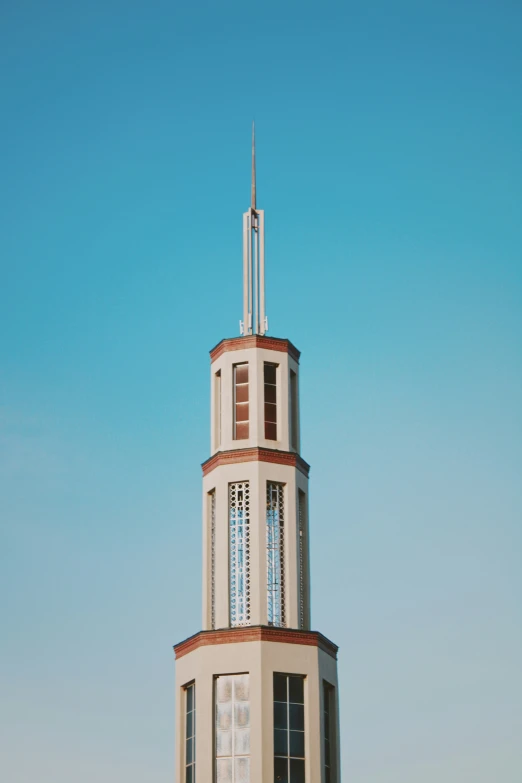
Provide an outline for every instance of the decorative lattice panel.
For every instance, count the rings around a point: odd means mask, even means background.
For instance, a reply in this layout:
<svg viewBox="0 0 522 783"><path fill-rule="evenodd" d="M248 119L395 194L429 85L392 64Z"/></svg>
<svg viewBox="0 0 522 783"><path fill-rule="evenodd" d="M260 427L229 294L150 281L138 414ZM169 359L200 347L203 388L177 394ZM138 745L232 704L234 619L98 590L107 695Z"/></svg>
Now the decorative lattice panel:
<svg viewBox="0 0 522 783"><path fill-rule="evenodd" d="M248 481L229 484L229 525L230 555L230 620L231 626L249 625L251 617L250 602L250 491Z"/></svg>
<svg viewBox="0 0 522 783"><path fill-rule="evenodd" d="M266 518L267 552L267 598L268 624L280 627L285 627L285 601L284 588L285 578L284 527L284 484L267 483Z"/></svg>

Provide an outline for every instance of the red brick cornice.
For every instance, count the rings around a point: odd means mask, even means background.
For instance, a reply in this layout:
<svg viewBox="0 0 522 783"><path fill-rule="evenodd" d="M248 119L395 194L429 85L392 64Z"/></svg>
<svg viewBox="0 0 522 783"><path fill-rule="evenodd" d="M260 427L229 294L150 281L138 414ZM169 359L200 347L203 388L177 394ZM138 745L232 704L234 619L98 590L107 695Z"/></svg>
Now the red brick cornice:
<svg viewBox="0 0 522 783"><path fill-rule="evenodd" d="M254 348L263 348L276 351L288 353L296 362L299 362L300 351L287 339L255 335L223 339L210 351L211 363L221 356L225 352Z"/></svg>
<svg viewBox="0 0 522 783"><path fill-rule="evenodd" d="M294 629L278 628L266 626L246 626L248 627L231 628L209 631L202 631L190 637L174 646L175 659L179 659L190 652L204 646L259 641L301 645L318 647L333 658L337 659L338 646L332 642L320 633L315 631L305 631Z"/></svg>
<svg viewBox="0 0 522 783"><path fill-rule="evenodd" d="M310 469L310 465L296 453L265 448L255 447L239 449L218 452L211 457L202 464L203 475L205 476L218 466L243 462L259 461L292 466L297 468L308 478Z"/></svg>

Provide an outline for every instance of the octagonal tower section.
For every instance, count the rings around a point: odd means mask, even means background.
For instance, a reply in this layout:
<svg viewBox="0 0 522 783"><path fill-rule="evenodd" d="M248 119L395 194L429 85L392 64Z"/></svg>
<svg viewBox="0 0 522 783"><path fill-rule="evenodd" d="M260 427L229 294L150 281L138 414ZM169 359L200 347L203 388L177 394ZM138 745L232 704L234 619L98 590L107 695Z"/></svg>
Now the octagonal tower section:
<svg viewBox="0 0 522 783"><path fill-rule="evenodd" d="M265 625L305 629L310 627L308 521L308 484L309 466L299 455L300 433L299 408L299 352L288 340L256 336L224 340L211 351L211 456L203 465L203 628L207 630L248 625Z"/></svg>
<svg viewBox="0 0 522 783"><path fill-rule="evenodd" d="M176 646L176 783L290 783L340 783L338 715L337 647L320 633L310 630L310 584L308 518L308 480L310 467L300 455L299 376L299 352L290 341L257 334L222 340L211 352L211 455L203 465L203 630Z"/></svg>

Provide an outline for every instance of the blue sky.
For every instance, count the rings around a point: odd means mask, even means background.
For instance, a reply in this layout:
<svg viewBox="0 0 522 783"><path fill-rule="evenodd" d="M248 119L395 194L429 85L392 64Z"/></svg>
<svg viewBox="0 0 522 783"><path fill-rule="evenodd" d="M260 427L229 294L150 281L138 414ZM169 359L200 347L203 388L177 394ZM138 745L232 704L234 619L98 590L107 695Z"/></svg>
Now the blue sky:
<svg viewBox="0 0 522 783"><path fill-rule="evenodd" d="M510 0L326 3L265 2L256 7L238 3L20 2L0 7L1 190L0 195L0 571L2 643L1 697L2 779L9 783L136 783L173 780L173 644L200 629L200 463L209 456L208 350L223 337L237 335L241 308L241 216L249 200L250 124L255 116L258 142L258 200L267 220L267 306L272 334L290 338L301 350L303 457L311 463L313 625L340 645L343 779L358 783L519 783L522 776L521 468L522 428L521 7Z"/></svg>

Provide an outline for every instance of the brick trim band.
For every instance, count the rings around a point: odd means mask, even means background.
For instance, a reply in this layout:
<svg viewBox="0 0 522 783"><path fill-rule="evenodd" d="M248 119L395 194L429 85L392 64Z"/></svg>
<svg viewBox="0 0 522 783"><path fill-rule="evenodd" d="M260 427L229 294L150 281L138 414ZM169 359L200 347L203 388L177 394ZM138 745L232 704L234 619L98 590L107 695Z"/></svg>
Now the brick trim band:
<svg viewBox="0 0 522 783"><path fill-rule="evenodd" d="M310 470L310 465L296 453L256 447L240 449L218 452L211 457L202 464L203 476L205 476L215 468L222 465L244 462L256 461L287 465L298 468L308 479Z"/></svg>
<svg viewBox="0 0 522 783"><path fill-rule="evenodd" d="M297 362L299 363L300 351L287 339L255 335L241 337L227 338L221 341L210 351L211 363L220 357L225 352L254 348L263 348L287 353Z"/></svg>
<svg viewBox="0 0 522 783"><path fill-rule="evenodd" d="M246 627L222 629L218 630L202 631L188 638L174 646L175 659L178 659L191 652L201 647L223 644L240 643L256 641L274 642L288 644L294 644L318 647L337 661L338 646L317 631L305 631L294 629L284 629L265 626L251 626Z"/></svg>

